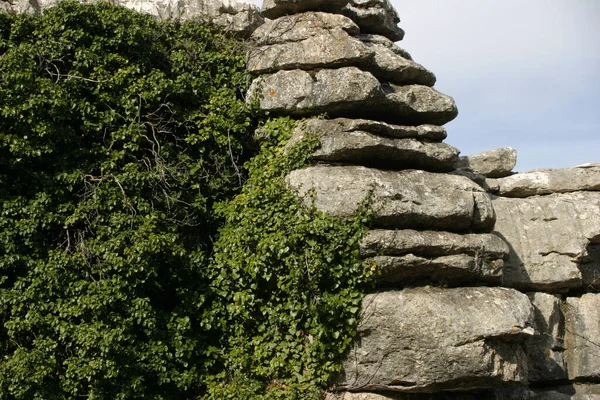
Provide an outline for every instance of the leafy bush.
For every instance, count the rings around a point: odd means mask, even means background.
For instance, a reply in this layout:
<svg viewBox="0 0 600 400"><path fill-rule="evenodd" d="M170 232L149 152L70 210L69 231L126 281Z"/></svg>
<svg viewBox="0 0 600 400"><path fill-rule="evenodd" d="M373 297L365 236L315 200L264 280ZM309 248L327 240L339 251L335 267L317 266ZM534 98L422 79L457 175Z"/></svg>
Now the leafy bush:
<svg viewBox="0 0 600 400"><path fill-rule="evenodd" d="M372 270L362 265L358 258L360 242L370 218L370 211L365 206L345 222L303 204L286 187L284 176L293 170L305 166L309 161L308 156L319 143L315 138L304 140L284 154L284 148L294 123L284 118L269 121L264 128L274 140L264 142L260 153L249 162L250 176L239 195L219 209L227 221L215 245L215 254L209 269L209 277L218 299L212 306L222 329L225 369L213 382L209 399L303 398L321 399L320 393L340 367L340 360L355 334L358 313L363 294L371 285Z"/></svg>
<svg viewBox="0 0 600 400"><path fill-rule="evenodd" d="M255 117L242 98L249 82L245 69L243 45L201 22L165 23L104 3L91 6L64 3L40 16L0 14L0 177L0 399L54 399L88 397L93 399L270 398L316 398L339 367L339 358L353 337L361 294L369 286L371 272L358 262L358 244L369 217L365 209L344 223L298 201L285 187L284 174L309 162L307 154L318 144L313 137L286 153L282 149L295 122L286 118L270 120L263 127L266 139L254 159L248 150Z"/></svg>
<svg viewBox="0 0 600 400"><path fill-rule="evenodd" d="M208 290L206 274L212 239L218 227L212 207L239 190L243 147L251 135L251 115L241 96L248 83L241 45L201 23L167 24L106 3L91 7L66 2L38 17L0 15L2 30L0 66L0 172L0 344L0 398L73 398L79 395L108 399L141 397L176 398L199 393L203 383L198 378L211 370L213 359L206 354L216 338L202 327Z"/></svg>

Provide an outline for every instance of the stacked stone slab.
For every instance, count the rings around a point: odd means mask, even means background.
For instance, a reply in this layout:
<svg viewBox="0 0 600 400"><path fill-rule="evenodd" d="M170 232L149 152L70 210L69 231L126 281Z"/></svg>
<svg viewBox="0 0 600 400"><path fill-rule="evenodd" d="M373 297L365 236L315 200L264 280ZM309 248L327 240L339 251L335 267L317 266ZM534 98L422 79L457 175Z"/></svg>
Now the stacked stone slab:
<svg viewBox="0 0 600 400"><path fill-rule="evenodd" d="M328 114L297 124L288 147L310 134L319 137L321 145L312 155L315 165L291 172L286 179L290 188L303 200L332 215L344 218L355 212L368 197L375 214L372 228L361 245L361 256L374 259L379 269L378 291L365 297L358 334L336 383L337 390L358 396L374 396L378 393L439 393L449 390L471 391L524 384L528 381L526 341L534 337L536 313L529 296L512 288L501 288L504 263L509 254L509 246L492 232L496 219L490 195L476 182L455 172L459 151L443 142L447 135L443 125L457 116L454 100L432 88L436 77L393 43L403 36L395 10L387 0L273 0L264 2L263 13L270 19L252 34L253 47L248 54L248 69L257 76L251 87L248 98L257 98L261 109L271 115L310 117Z"/></svg>
<svg viewBox="0 0 600 400"><path fill-rule="evenodd" d="M526 391L514 398L571 399L600 399L600 302L600 244L600 164L587 164L572 168L537 170L525 173L511 173L514 163L506 163L509 152L514 154L512 149L500 149L464 158L455 174L469 176L491 194L497 218L493 234L507 242L511 251L504 267L503 285L527 292L535 309L537 334L527 342L529 380L533 385L546 389L540 392ZM492 175L489 171L501 171L500 175ZM575 383L563 385L568 380Z"/></svg>
<svg viewBox="0 0 600 400"><path fill-rule="evenodd" d="M262 15L256 7L233 0L118 0L119 4L165 19L205 16L224 28L246 37L252 33L252 46L248 54L248 70L256 75L248 97L258 96L261 109L275 115L306 117L327 114L298 124L288 145L292 146L307 135L317 135L322 145L312 154L314 165L288 175L287 183L304 201L315 201L318 209L343 218L351 214L368 197L376 213L372 229L361 242L361 256L373 259L380 270L377 291L365 297L356 341L346 356L335 392L328 395L328 400L399 400L486 399L503 400L600 399L600 164L588 164L573 168L514 173L516 150L505 148L459 158L457 149L444 143L447 134L442 125L458 115L453 99L433 89L436 77L393 42L403 38L398 16L388 0L265 0ZM0 0L0 12L41 12L61 0Z"/></svg>
<svg viewBox="0 0 600 400"><path fill-rule="evenodd" d="M598 294L582 294L600 283L600 192L600 169L593 165L567 170L513 174L517 151L506 147L459 159L457 150L443 142L447 135L443 125L458 115L453 99L433 89L436 77L393 42L402 39L398 16L388 0L265 0L262 14L270 19L252 34L253 47L248 54L248 70L256 76L248 96L257 99L262 110L276 116L315 117L297 124L288 148L309 135L320 138L320 146L312 155L314 165L291 173L286 177L289 187L303 200L332 215L344 218L355 212L367 197L376 213L371 229L361 244L361 257L374 259L379 271L377 292L365 297L356 341L348 353L330 399L361 400L408 399L542 399L591 398L600 392L594 382L600 378Z"/></svg>

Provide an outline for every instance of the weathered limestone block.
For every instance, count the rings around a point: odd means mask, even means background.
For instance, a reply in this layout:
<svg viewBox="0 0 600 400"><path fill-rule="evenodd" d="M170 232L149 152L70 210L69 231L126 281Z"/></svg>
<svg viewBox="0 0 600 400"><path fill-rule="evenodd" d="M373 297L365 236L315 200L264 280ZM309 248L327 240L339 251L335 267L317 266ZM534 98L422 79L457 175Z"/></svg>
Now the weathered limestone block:
<svg viewBox="0 0 600 400"><path fill-rule="evenodd" d="M574 384L576 385L545 389L530 389L523 387L492 389L463 392L458 392L420 393L389 393L384 394L370 393L360 393L342 392L334 394L328 394L324 400L600 400L600 385L592 385Z"/></svg>
<svg viewBox="0 0 600 400"><path fill-rule="evenodd" d="M259 106L262 110L278 114L301 116L317 115L323 112L335 117L341 116L372 119L401 124L430 124L441 125L454 119L458 113L454 100L450 97L440 93L430 87L417 85L399 86L388 84L381 84L371 73L363 71L355 67L345 67L337 69L327 69L311 72L299 70L281 71L271 75L264 75L254 80L249 91L248 99L251 100L258 96Z"/></svg>
<svg viewBox="0 0 600 400"><path fill-rule="evenodd" d="M319 34L300 41L254 47L248 52L247 67L250 72L257 74L262 74L282 70L299 69L310 70L320 68L333 68L365 64L374 57L374 52L358 39L350 36L341 29L327 31L323 34Z"/></svg>
<svg viewBox="0 0 600 400"><path fill-rule="evenodd" d="M575 379L596 380L600 378L600 294L586 294L579 298L571 297L567 298L566 315L566 331L565 344L566 350L565 355L568 368L568 374L570 379Z"/></svg>
<svg viewBox="0 0 600 400"><path fill-rule="evenodd" d="M473 155L462 157L459 160L457 167L471 170L486 177L495 178L505 177L511 175L512 169L516 166L517 158L517 153L515 149L509 147L505 147L478 153Z"/></svg>
<svg viewBox="0 0 600 400"><path fill-rule="evenodd" d="M521 342L533 333L533 309L527 296L513 289L488 287L445 289L428 287L372 294L365 297L356 340L343 364L343 369L338 381L338 389L350 391L379 391L434 392L448 389L465 390L506 385L527 381L527 363Z"/></svg>
<svg viewBox="0 0 600 400"><path fill-rule="evenodd" d="M161 20L168 20L172 19L185 20L205 16L209 18L211 22L227 30L234 32L243 37L248 37L259 26L264 23L264 19L257 6L236 0L127 0L115 0L110 2L132 9L141 13L149 14ZM57 5L62 0L17 0L13 3L12 10L18 13L39 13L46 9ZM94 3L102 0L79 0L83 3Z"/></svg>
<svg viewBox="0 0 600 400"><path fill-rule="evenodd" d="M512 249L504 270L504 285L530 291L540 290L554 292L559 292L582 286L582 275L578 267L579 262L588 258L588 246L600 240L600 192L579 192L519 199L493 197L493 203L497 218L494 230L496 234L505 240Z"/></svg>
<svg viewBox="0 0 600 400"><path fill-rule="evenodd" d="M296 14L309 11L324 11L348 16L359 25L362 32L383 35L394 41L402 40L404 36L404 31L396 25L400 22L398 15L389 0L264 0L262 8L264 17L275 19L290 14Z"/></svg>
<svg viewBox="0 0 600 400"><path fill-rule="evenodd" d="M471 286L483 284L500 284L502 280L502 270L504 263L502 259L486 259L463 254L434 257L424 257L411 254L401 256L377 256L373 258L378 271L377 280L378 287L401 287L420 286L431 283L444 285L448 287L461 286Z"/></svg>
<svg viewBox="0 0 600 400"><path fill-rule="evenodd" d="M396 54L408 60L413 60L412 56L405 50L397 45L392 41L384 36L372 34L361 33L355 36L365 43L370 43L384 46L391 50Z"/></svg>
<svg viewBox="0 0 600 400"><path fill-rule="evenodd" d="M417 84L433 86L435 82L435 75L420 65L409 59L405 58L396 51L392 42L384 43L385 38L379 36L380 40L374 40L372 35L361 35L367 38L364 42L350 35L358 29L350 19L340 15L317 12L310 12L283 17L266 23L254 32L252 38L256 45L248 53L248 70L256 74L263 74L283 70L298 69L309 70L321 68L332 68L348 66L357 66L371 73L380 80L400 85Z"/></svg>
<svg viewBox="0 0 600 400"><path fill-rule="evenodd" d="M281 71L271 75L265 75L254 80L249 91L249 99L255 94L259 95L260 106L262 110L283 114L289 114L301 116L320 114L326 111L330 113L343 113L358 109L362 106L372 106L372 103L383 99L380 83L372 74L362 71L355 67L349 67L332 70L322 70L312 73L300 70Z"/></svg>
<svg viewBox="0 0 600 400"><path fill-rule="evenodd" d="M376 214L373 223L380 227L436 229L454 231L489 231L493 227L495 216L489 197L481 188L466 178L444 174L437 174L416 170L394 171L386 171L356 166L316 166L291 172L286 179L291 188L308 204L314 204L320 210L338 217L347 217L357 210L364 201L368 199Z"/></svg>
<svg viewBox="0 0 600 400"><path fill-rule="evenodd" d="M588 244L586 255L582 257L579 263L579 268L582 275L583 286L585 290L596 292L600 292L600 237L596 237Z"/></svg>
<svg viewBox="0 0 600 400"><path fill-rule="evenodd" d="M291 146L301 140L308 135L317 135L320 141L320 147L311 155L315 160L333 162L337 162L392 169L406 169L413 168L436 172L446 172L452 170L458 157L459 151L448 144L426 142L411 138L397 139L384 137L360 130L346 131L338 124L321 124L323 120L309 121L297 125L287 146ZM334 125L333 129L319 129Z"/></svg>
<svg viewBox="0 0 600 400"><path fill-rule="evenodd" d="M262 12L264 16L271 19L275 19L290 14L296 14L311 11L320 11L333 12L346 6L349 0L263 0L262 8Z"/></svg>
<svg viewBox="0 0 600 400"><path fill-rule="evenodd" d="M361 244L361 257L373 257L380 273L378 277L379 286L404 286L434 282L453 286L460 284L471 286L481 283L500 283L502 278L502 268L509 251L508 246L497 236L490 234L467 234L463 235L439 231L391 230L372 230L366 234Z"/></svg>
<svg viewBox="0 0 600 400"><path fill-rule="evenodd" d="M502 259L509 255L509 248L503 240L492 234L458 234L440 231L418 231L406 229L404 230L370 230L363 239L360 246L360 253L362 257L370 257L378 255L397 256L409 254L414 254L426 256L438 256L464 254L476 256Z"/></svg>
<svg viewBox="0 0 600 400"><path fill-rule="evenodd" d="M525 197L555 193L564 193L580 191L600 191L600 165L596 164L563 169L549 169L532 171L527 173L521 173L495 180L490 180L489 185L495 187L498 195L508 197Z"/></svg>
<svg viewBox="0 0 600 400"><path fill-rule="evenodd" d="M357 132L357 131L370 133L375 135L392 138L403 139L415 138L421 141L440 142L444 140L447 136L446 129L440 126L432 125L404 126L394 125L372 120L341 118L328 120L324 119L311 119L306 121L299 126L298 130L307 134L315 134L319 135L323 132L329 132L336 135L341 134Z"/></svg>
<svg viewBox="0 0 600 400"><path fill-rule="evenodd" d="M341 13L353 19L360 27L363 33L379 34L388 38L393 41L398 41L403 39L404 35L404 31L396 25L400 22L399 16L389 0L350 0L346 6L341 11Z"/></svg>
<svg viewBox="0 0 600 400"><path fill-rule="evenodd" d="M252 42L260 46L302 41L315 36L326 34L331 31L342 30L353 36L359 34L359 27L350 19L342 15L319 12L308 12L305 13L286 16L273 20L269 20L255 30L251 37Z"/></svg>
<svg viewBox="0 0 600 400"><path fill-rule="evenodd" d="M600 400L600 384L595 384L575 383L573 386L575 393L571 400Z"/></svg>
<svg viewBox="0 0 600 400"><path fill-rule="evenodd" d="M433 73L414 61L399 54L391 48L383 44L378 43L374 41L366 41L365 44L375 54L370 64L363 67L374 74L380 81L386 81L391 83L400 85L409 84L416 84L428 86L434 86L436 81L436 77Z"/></svg>
<svg viewBox="0 0 600 400"><path fill-rule="evenodd" d="M450 392L428 393L394 393L388 392L385 394L363 392L359 393L346 392L330 393L326 395L325 400L479 400L483 399L490 400L496 400L493 393L489 390L484 391L466 392Z"/></svg>
<svg viewBox="0 0 600 400"><path fill-rule="evenodd" d="M567 379L566 366L563 357L564 318L561 309L562 302L560 297L544 293L529 293L528 296L534 307L535 323L536 335L526 340L526 353L528 358L529 372L529 378L530 382L543 382Z"/></svg>

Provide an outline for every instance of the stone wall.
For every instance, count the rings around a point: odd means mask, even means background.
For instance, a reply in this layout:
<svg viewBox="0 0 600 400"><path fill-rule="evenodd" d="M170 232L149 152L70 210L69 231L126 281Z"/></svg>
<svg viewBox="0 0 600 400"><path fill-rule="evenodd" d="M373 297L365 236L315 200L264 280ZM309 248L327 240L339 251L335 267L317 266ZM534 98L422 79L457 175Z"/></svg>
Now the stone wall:
<svg viewBox="0 0 600 400"><path fill-rule="evenodd" d="M454 99L433 89L436 77L393 42L403 39L399 17L388 0L265 0L262 9L232 0L118 0L119 4L163 18L189 18L206 14L216 23L252 40L247 67L256 77L248 97L259 96L261 109L271 114L303 117L326 115L298 124L289 145L310 134L320 136L321 146L313 155L314 165L288 174L287 183L302 199L310 190L319 209L342 218L352 213L368 195L377 215L361 246L362 257L374 258L379 269L378 290L365 298L356 341L348 354L329 400L456 399L600 399L600 287L600 165L590 164L568 169L535 171L515 174L516 153L511 147L459 158L459 151L443 142L447 134L442 125L458 116ZM0 0L0 10L19 12L41 12L59 0Z"/></svg>
<svg viewBox="0 0 600 400"><path fill-rule="evenodd" d="M453 98L434 90L435 76L394 43L402 38L398 15L388 0L265 0L262 11L267 20L251 36L253 46L248 55L248 68L256 77L249 96L258 95L261 109L275 115L314 117L326 113L328 118L319 117L298 124L289 145L310 134L321 138L321 147L313 153L314 165L287 175L290 188L323 211L342 218L350 215L368 195L376 212L373 228L361 244L362 257L375 259L378 269L378 290L365 298L358 333L329 399L348 400L423 399L600 399L600 294L600 207L600 165L586 165L574 168L513 174L517 151L507 147L459 159L458 150L442 142L447 136L443 125L458 115Z"/></svg>

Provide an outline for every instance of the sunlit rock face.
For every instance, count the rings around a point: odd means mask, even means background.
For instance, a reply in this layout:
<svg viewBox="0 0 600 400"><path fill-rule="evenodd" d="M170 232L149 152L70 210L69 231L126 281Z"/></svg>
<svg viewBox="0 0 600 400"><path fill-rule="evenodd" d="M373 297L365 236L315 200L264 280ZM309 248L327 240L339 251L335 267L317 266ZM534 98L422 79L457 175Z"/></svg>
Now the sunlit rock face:
<svg viewBox="0 0 600 400"><path fill-rule="evenodd" d="M259 8L254 5L235 0L115 0L110 3L121 5L139 12L151 15L161 20L175 19L180 20L199 18L205 18L224 29L231 31L241 36L247 37L259 26L264 22L264 18L261 14ZM40 13L49 8L57 5L62 0L18 0L9 3L4 0L0 0L0 7L4 4L7 10L19 13ZM105 0L85 0L80 3L94 3Z"/></svg>

